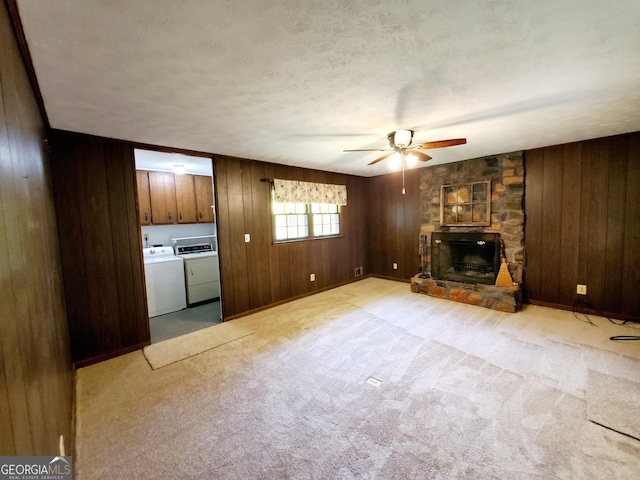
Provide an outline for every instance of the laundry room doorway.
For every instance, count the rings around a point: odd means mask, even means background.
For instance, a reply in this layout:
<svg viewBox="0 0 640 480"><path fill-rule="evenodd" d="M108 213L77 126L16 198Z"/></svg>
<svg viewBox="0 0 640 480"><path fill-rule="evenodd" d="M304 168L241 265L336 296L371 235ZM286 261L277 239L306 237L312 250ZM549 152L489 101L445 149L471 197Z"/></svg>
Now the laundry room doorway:
<svg viewBox="0 0 640 480"><path fill-rule="evenodd" d="M218 253L218 247L212 158L139 149L134 149L139 216L138 221L141 231L142 249L140 253L143 258L151 343L156 343L219 324L223 321Z"/></svg>

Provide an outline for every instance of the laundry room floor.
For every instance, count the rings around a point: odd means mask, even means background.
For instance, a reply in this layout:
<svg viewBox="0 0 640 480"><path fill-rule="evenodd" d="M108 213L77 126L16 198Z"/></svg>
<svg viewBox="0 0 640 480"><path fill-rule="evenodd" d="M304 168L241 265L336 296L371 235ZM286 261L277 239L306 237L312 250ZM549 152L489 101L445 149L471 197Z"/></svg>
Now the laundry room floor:
<svg viewBox="0 0 640 480"><path fill-rule="evenodd" d="M150 323L151 343L155 343L189 333L221 323L220 318L221 314L220 301L209 303L191 308L187 308L180 311L154 317L150 318Z"/></svg>

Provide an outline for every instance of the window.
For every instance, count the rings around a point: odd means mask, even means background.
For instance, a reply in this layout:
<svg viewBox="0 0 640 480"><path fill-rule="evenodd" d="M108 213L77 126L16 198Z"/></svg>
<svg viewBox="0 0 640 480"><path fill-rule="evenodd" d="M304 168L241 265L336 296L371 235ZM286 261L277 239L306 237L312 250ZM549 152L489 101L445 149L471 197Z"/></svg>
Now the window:
<svg viewBox="0 0 640 480"><path fill-rule="evenodd" d="M273 202L273 211L275 219L275 224L276 240L280 241L284 240L300 238L305 238L309 236L309 229L307 209L305 204L297 203L279 203Z"/></svg>
<svg viewBox="0 0 640 480"><path fill-rule="evenodd" d="M276 202L273 198L272 207L275 229L275 241L278 242L290 240L336 236L340 234L340 206L332 204L324 204L284 203Z"/></svg>
<svg viewBox="0 0 640 480"><path fill-rule="evenodd" d="M316 237L332 235L339 235L339 206L332 204L310 204L313 221L313 236Z"/></svg>

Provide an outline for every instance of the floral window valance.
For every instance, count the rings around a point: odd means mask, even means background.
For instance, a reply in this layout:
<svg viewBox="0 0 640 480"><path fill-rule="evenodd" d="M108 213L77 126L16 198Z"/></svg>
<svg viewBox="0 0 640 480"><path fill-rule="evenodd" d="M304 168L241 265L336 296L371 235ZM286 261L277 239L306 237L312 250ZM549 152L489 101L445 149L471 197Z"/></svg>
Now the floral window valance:
<svg viewBox="0 0 640 480"><path fill-rule="evenodd" d="M339 185L287 180L278 179L274 179L275 201L283 203L301 203L310 204L314 203L325 204L347 205L347 192L346 185Z"/></svg>

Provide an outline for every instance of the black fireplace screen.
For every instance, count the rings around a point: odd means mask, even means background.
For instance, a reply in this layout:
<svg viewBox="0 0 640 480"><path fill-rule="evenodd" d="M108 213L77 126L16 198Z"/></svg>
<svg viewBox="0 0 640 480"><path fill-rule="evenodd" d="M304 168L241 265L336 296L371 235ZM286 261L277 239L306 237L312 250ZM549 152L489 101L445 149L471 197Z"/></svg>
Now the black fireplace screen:
<svg viewBox="0 0 640 480"><path fill-rule="evenodd" d="M484 233L433 232L431 242L431 274L433 278L471 283L494 284L500 267L500 234Z"/></svg>

